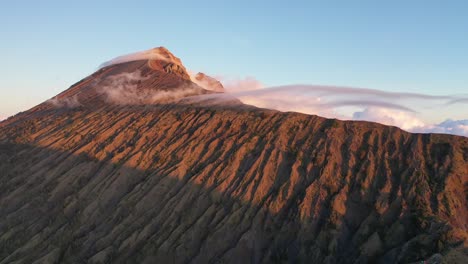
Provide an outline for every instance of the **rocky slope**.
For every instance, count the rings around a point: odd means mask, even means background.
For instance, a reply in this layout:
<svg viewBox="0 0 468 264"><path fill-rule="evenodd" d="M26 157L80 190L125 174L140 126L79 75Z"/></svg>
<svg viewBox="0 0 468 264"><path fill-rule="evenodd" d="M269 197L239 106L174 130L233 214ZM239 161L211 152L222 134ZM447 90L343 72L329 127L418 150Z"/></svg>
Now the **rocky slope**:
<svg viewBox="0 0 468 264"><path fill-rule="evenodd" d="M218 92L225 92L223 85L217 80L214 78L207 75L203 73L199 72L194 76L193 81L202 87L208 90L210 90Z"/></svg>
<svg viewBox="0 0 468 264"><path fill-rule="evenodd" d="M407 133L397 128L366 122L341 121L295 113L285 113L237 104L220 105L182 104L176 100L189 95L211 93L185 78L185 69L166 70L164 61L136 61L107 66L73 86L52 100L0 123L0 263L336 263L406 263L440 256L453 256L456 247L456 259L467 260L463 252L468 236L468 138L447 135ZM123 81L134 91L113 98L106 90L121 85L112 81L129 74L138 74L138 78Z"/></svg>

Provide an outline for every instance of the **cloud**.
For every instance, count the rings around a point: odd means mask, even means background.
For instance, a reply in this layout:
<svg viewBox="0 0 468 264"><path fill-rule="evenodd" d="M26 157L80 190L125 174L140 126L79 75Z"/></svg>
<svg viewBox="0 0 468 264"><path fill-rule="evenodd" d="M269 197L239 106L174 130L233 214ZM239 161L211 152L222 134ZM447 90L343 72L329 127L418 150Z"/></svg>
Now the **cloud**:
<svg viewBox="0 0 468 264"><path fill-rule="evenodd" d="M76 96L61 98L57 97L57 96L47 100L48 103L57 108L64 108L62 107L69 108L76 108L82 105L81 104L79 101L78 97L75 95Z"/></svg>
<svg viewBox="0 0 468 264"><path fill-rule="evenodd" d="M367 107L362 111L358 111L353 113L352 120L358 120L371 121L381 123L387 125L396 126L401 128L405 130L410 130L421 127L425 126L425 123L421 120L419 118L415 117L413 113L397 110L387 108L377 107Z"/></svg>
<svg viewBox="0 0 468 264"><path fill-rule="evenodd" d="M377 122L382 124L400 127L401 129L417 133L439 133L459 135L464 136L468 136L468 119L464 120L454 120L448 119L438 124L426 124L422 119L418 118L412 113L381 108L374 108L370 107L360 112L355 112L353 115L353 120L360 120Z"/></svg>
<svg viewBox="0 0 468 264"><path fill-rule="evenodd" d="M180 65L180 61L172 56L167 49L160 47L161 48L156 48L137 52L120 56L115 58L100 65L99 69L100 68L106 67L111 65L140 60L160 60L178 64Z"/></svg>
<svg viewBox="0 0 468 264"><path fill-rule="evenodd" d="M414 104L405 103L410 97L412 102L419 100L426 101L449 100L444 96L432 96L404 93L393 93L370 89L340 87L330 86L298 85L285 86L260 89L259 88L248 90L241 88L226 89L234 96L246 103L267 108L271 108L283 111L297 111L309 114L313 114L324 115L328 117L338 117L336 116L351 118L353 115L345 112L340 113L339 109L349 107L365 109L367 107L372 107L398 110L408 112L417 112L412 108Z"/></svg>
<svg viewBox="0 0 468 264"><path fill-rule="evenodd" d="M460 103L468 103L468 97L468 96L466 96L467 98L462 98L454 99L448 102L447 105L455 104Z"/></svg>
<svg viewBox="0 0 468 264"><path fill-rule="evenodd" d="M148 89L142 89L140 84L150 78L150 75L146 76L143 76L141 70L129 73L123 73L108 77L101 82L97 87L97 92L104 95L107 102L123 105L138 104L150 104L158 102L177 100L184 97L201 94L202 90L194 85L192 86L189 85L185 87L177 87L177 89L166 90Z"/></svg>
<svg viewBox="0 0 468 264"><path fill-rule="evenodd" d="M213 77L216 79L220 81L223 85L226 91L233 93L238 92L257 90L265 87L264 86L260 81L259 81L253 77L249 76L248 76L244 78L235 78L218 75L218 76Z"/></svg>
<svg viewBox="0 0 468 264"><path fill-rule="evenodd" d="M426 121L434 109L442 111L449 105L457 104L463 109L468 109L464 107L468 102L463 96L442 95L440 96L412 93L390 92L371 89L330 86L302 85L293 85L265 88L261 88L260 82L250 79L253 83L246 82L234 83L230 88L226 89L228 93L224 94L208 95L212 98L234 97L246 104L282 111L291 111L322 116L329 118L336 118L344 120L362 120L397 126L405 130L415 132L430 132L447 133L468 136L466 129L466 124L457 121L438 124L432 124ZM468 117L468 110L464 115Z"/></svg>
<svg viewBox="0 0 468 264"><path fill-rule="evenodd" d="M427 125L423 127L412 129L412 132L429 133L441 133L459 135L468 137L468 119L460 120L454 120L448 119L438 124L432 125Z"/></svg>

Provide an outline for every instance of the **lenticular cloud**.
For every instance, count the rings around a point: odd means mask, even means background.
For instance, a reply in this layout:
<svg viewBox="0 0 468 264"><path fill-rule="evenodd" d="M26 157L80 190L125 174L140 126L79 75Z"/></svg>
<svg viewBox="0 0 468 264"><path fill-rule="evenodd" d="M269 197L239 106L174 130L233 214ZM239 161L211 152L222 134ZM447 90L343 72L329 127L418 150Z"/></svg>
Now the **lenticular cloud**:
<svg viewBox="0 0 468 264"><path fill-rule="evenodd" d="M445 95L439 96L414 93L390 92L371 89L330 86L304 85L293 85L265 88L258 88L262 85L252 85L255 81L249 78L248 82L254 89L246 89L245 82L240 81L239 88L231 84L226 87L229 95L236 97L244 103L264 108L274 109L282 111L292 111L345 120L359 120L376 122L399 127L410 132L431 133L444 133L468 136L468 96L462 95ZM456 113L461 120L451 120L451 113ZM434 122L434 115L444 118L438 122ZM218 95L211 95L212 96L221 98L226 95Z"/></svg>

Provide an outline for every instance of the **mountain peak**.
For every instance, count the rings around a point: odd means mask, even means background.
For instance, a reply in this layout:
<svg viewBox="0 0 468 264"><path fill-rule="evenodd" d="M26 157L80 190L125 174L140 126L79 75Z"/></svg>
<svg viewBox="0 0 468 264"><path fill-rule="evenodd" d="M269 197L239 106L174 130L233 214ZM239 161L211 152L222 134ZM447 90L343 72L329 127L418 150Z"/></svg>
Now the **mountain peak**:
<svg viewBox="0 0 468 264"><path fill-rule="evenodd" d="M105 103L124 105L164 103L170 101L176 101L184 97L224 91L222 84L217 80L202 73L190 76L182 61L166 48L162 46L117 57L103 64L100 70L89 76L47 102L49 106L73 108L86 105L101 105Z"/></svg>
<svg viewBox="0 0 468 264"><path fill-rule="evenodd" d="M175 64L183 67L182 61L166 48L161 46L162 47L157 47L147 50L141 51L119 56L113 59L102 64L100 68L108 67L112 65L135 61L160 61L164 64Z"/></svg>
<svg viewBox="0 0 468 264"><path fill-rule="evenodd" d="M146 60L148 61L148 65L151 69L177 75L183 79L190 80L190 77L180 58L177 57L165 47L161 46L162 47L157 47L144 51L134 53L118 57L115 59L110 61L109 65L131 61ZM111 63L114 61L116 63Z"/></svg>
<svg viewBox="0 0 468 264"><path fill-rule="evenodd" d="M210 90L217 92L223 92L225 91L223 86L220 81L216 79L201 72L198 72L192 79L193 82L205 89Z"/></svg>
<svg viewBox="0 0 468 264"><path fill-rule="evenodd" d="M183 66L181 60L177 57L170 51L165 47L161 46L160 47L156 47L151 49L147 51L149 55L153 55L154 56L150 56L150 61L151 59L156 60L164 60L167 62L177 64Z"/></svg>

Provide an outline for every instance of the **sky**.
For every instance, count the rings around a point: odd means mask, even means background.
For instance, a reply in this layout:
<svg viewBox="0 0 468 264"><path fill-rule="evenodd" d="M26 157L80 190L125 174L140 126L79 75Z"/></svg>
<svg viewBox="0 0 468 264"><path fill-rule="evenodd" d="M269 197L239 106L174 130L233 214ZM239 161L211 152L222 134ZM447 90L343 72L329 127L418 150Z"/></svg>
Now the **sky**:
<svg viewBox="0 0 468 264"><path fill-rule="evenodd" d="M254 77L267 87L297 84L342 86L374 89L392 92L406 92L439 95L468 94L468 1L399 1L221 1L5 1L0 1L0 57L2 61L0 65L0 119L27 109L55 95L96 70L100 64L120 55L164 45L181 59L187 68L218 76L230 76L234 78ZM438 123L446 116L456 119L468 119L468 110L459 107L455 110L434 111Z"/></svg>

